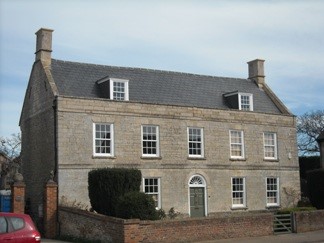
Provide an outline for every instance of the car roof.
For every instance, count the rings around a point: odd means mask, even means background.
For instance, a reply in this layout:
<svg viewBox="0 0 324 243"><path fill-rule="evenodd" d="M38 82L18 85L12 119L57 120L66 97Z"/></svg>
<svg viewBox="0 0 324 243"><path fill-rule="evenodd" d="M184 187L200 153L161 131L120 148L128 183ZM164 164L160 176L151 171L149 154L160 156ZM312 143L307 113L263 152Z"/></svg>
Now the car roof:
<svg viewBox="0 0 324 243"><path fill-rule="evenodd" d="M0 212L0 216L15 217L21 217L25 218L26 217L30 217L29 215L21 213L17 213L5 212Z"/></svg>

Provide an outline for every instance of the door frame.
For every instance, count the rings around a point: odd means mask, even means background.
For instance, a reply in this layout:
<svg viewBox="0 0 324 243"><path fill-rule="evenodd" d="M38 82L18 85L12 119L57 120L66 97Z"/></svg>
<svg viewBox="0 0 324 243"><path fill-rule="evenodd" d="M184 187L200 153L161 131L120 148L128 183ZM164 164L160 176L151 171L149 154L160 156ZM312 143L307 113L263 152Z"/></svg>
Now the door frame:
<svg viewBox="0 0 324 243"><path fill-rule="evenodd" d="M205 178L201 175L199 174L195 174L191 176L188 182L188 205L189 215L191 218L191 213L190 196L190 188L198 187L200 188L204 188L204 216L206 216L208 215L207 198L207 186Z"/></svg>

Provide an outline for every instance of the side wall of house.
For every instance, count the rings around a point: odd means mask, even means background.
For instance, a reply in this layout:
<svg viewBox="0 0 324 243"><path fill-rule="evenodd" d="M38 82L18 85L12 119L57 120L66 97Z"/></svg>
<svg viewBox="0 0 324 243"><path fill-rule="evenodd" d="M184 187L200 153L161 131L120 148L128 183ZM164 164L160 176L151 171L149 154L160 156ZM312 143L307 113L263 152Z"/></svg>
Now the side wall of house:
<svg viewBox="0 0 324 243"><path fill-rule="evenodd" d="M189 214L189 181L192 175L202 175L206 181L206 202L208 214L215 212L231 210L231 177L245 177L246 185L246 205L248 210L261 210L266 208L266 177L279 177L280 187L280 203L283 208L290 203L291 197L286 195L292 190L298 194L299 190L299 177L296 142L295 119L291 116L272 115L249 112L205 109L186 107L166 106L97 100L78 99L65 97L60 97L58 101L59 175L60 199L88 204L88 172L93 169L101 167L122 167L139 168L142 172L143 177L156 177L161 179L161 190L162 208L167 211L172 207L184 214ZM93 156L93 123L109 123L114 124L114 134L115 156L111 158L102 158ZM153 159L143 158L141 152L141 125L159 125L160 149L160 157ZM204 140L205 156L201 159L193 159L188 157L187 127L199 127L204 129ZM240 130L244 131L245 155L245 160L234 160L230 158L229 130ZM277 134L278 146L278 160L274 161L264 160L263 132L273 132Z"/></svg>
<svg viewBox="0 0 324 243"><path fill-rule="evenodd" d="M26 185L26 206L28 211L37 222L41 220L42 212L38 210L42 208L44 186L50 175L50 171L55 170L54 163L55 165L54 155L55 151L54 142L54 119L53 104L54 96L45 73L41 62L36 62L33 67L26 93L21 118L20 125L22 136L22 148L23 174Z"/></svg>

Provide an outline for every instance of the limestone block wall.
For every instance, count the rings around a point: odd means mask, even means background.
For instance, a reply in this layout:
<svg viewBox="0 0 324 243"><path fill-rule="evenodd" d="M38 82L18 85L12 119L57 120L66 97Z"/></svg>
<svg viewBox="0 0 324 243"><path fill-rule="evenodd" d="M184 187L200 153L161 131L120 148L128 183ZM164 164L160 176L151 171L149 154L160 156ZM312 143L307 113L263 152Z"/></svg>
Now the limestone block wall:
<svg viewBox="0 0 324 243"><path fill-rule="evenodd" d="M143 177L161 177L162 207L167 210L173 207L187 215L189 209L188 200L189 181L190 177L196 174L202 175L207 183L206 189L208 213L231 210L231 177L246 177L247 210L258 210L265 209L265 177L274 176L279 178L281 188L291 187L299 192L299 177L296 142L295 117L237 111L205 109L187 107L165 106L101 100L78 99L71 97L58 97L58 137L59 145L58 149L59 171L59 197L66 197L71 201L89 202L87 187L87 174L90 170L101 167L134 167L141 170ZM114 134L115 156L110 158L93 157L93 123L114 123ZM159 125L160 151L160 158L142 158L141 153L141 125ZM204 159L193 159L188 157L187 142L187 127L199 127L204 129ZM230 158L229 130L234 129L244 131L245 153L245 160L234 160ZM273 132L277 133L278 149L278 159L274 161L264 161L263 132ZM280 199L282 204L288 203L283 191Z"/></svg>
<svg viewBox="0 0 324 243"><path fill-rule="evenodd" d="M41 62L36 62L34 65L31 73L29 85L27 89L21 116L20 124L22 139L22 148L21 153L23 166L22 167L22 171L26 185L26 200L29 212L36 222L38 223L38 217L43 215L39 210L43 206L43 188L47 180L49 179L50 171L55 170L55 145L54 122L54 115L53 104L54 96Z"/></svg>

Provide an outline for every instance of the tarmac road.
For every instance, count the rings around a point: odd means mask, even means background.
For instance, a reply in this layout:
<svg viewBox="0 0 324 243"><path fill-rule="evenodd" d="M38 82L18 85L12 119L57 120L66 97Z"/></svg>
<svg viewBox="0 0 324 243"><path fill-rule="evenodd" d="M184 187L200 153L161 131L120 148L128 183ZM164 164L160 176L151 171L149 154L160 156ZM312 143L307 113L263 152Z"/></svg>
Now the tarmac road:
<svg viewBox="0 0 324 243"><path fill-rule="evenodd" d="M259 237L240 238L226 239L219 240L205 241L199 243L239 243L292 243L324 243L324 230L320 230L322 231L315 231L303 233L298 233L275 235Z"/></svg>
<svg viewBox="0 0 324 243"><path fill-rule="evenodd" d="M240 238L225 239L219 240L215 240L207 241L195 242L198 243L324 243L324 230L320 231L315 231L303 233L299 233L275 235L258 237ZM41 242L50 243L64 243L64 241L55 240L47 239L42 239Z"/></svg>

